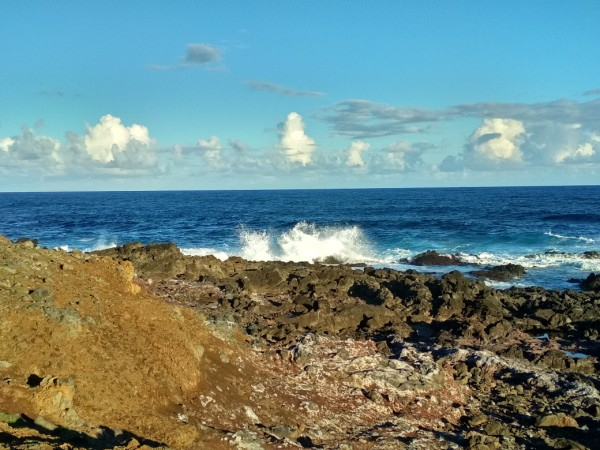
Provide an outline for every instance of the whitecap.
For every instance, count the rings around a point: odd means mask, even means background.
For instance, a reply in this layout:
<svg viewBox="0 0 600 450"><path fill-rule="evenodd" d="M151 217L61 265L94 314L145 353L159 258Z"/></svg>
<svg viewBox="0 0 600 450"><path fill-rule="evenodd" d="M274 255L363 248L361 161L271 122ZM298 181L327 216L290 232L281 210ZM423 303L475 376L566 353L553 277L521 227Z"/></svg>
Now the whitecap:
<svg viewBox="0 0 600 450"><path fill-rule="evenodd" d="M266 230L255 231L241 226L238 232L241 243L241 256L248 260L261 261L277 260L286 261L300 261L315 262L332 260L347 263L372 262L383 262L375 254L360 227L354 225L346 226L317 226L316 224L303 221L295 224L293 228L282 232L270 232Z"/></svg>
<svg viewBox="0 0 600 450"><path fill-rule="evenodd" d="M577 240L582 241L588 243L592 243L596 242L594 239L582 236L567 236L553 233L552 231L549 231L544 233L545 235L556 238L556 239L565 240Z"/></svg>

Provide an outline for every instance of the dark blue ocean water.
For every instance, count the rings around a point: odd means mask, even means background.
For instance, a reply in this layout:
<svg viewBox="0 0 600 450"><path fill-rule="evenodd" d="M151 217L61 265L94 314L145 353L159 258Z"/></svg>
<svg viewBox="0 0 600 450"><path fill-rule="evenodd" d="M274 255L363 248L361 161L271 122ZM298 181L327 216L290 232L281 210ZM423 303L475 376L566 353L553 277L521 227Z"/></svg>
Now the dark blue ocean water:
<svg viewBox="0 0 600 450"><path fill-rule="evenodd" d="M136 241L147 243L173 241L190 254L240 255L249 259L316 260L331 256L351 262L364 262L403 269L410 268L404 261L417 253L430 249L459 255L473 265L516 263L527 266L528 274L512 284L565 288L575 287L566 281L570 278L583 278L593 271L600 271L600 259L585 258L583 252L600 251L600 186L595 186L568 187L317 190L260 191L102 192L74 193L0 193L0 233L12 239L24 236L37 238L43 246L90 250ZM440 268L423 268L419 270L440 272ZM461 267L462 272L474 267Z"/></svg>

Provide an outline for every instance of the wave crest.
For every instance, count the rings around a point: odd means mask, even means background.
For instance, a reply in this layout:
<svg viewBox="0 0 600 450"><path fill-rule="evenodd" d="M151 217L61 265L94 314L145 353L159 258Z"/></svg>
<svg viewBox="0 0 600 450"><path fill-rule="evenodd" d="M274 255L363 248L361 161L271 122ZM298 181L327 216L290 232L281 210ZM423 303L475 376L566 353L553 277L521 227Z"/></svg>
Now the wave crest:
<svg viewBox="0 0 600 450"><path fill-rule="evenodd" d="M544 233L545 235L561 240L577 240L582 241L588 243L595 243L594 239L582 236L567 236L553 233L552 231L549 231Z"/></svg>
<svg viewBox="0 0 600 450"><path fill-rule="evenodd" d="M283 261L332 262L353 263L378 261L375 257L370 245L359 226L318 226L313 223L299 222L289 230L278 233L271 233L265 230L254 231L242 226L239 231L239 236L241 243L241 256L248 260L260 261L279 260Z"/></svg>

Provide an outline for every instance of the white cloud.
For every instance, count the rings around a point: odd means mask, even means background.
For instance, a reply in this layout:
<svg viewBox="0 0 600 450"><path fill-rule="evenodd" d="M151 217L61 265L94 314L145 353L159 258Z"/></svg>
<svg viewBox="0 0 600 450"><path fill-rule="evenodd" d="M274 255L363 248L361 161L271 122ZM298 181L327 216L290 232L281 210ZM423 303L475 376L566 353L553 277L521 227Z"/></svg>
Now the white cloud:
<svg viewBox="0 0 600 450"><path fill-rule="evenodd" d="M204 152L203 156L210 167L215 168L220 167L221 163L221 151L222 149L219 137L215 136L212 136L208 139L204 140L200 140L197 142L197 146L200 150Z"/></svg>
<svg viewBox="0 0 600 450"><path fill-rule="evenodd" d="M472 147L473 156L484 161L495 163L500 162L522 162L523 156L520 147L520 139L525 131L523 123L517 120L500 118L494 118L492 119L484 119L483 124L477 128L470 138L470 142Z"/></svg>
<svg viewBox="0 0 600 450"><path fill-rule="evenodd" d="M295 112L291 112L282 126L280 132L280 147L287 161L289 162L302 164L304 166L311 163L316 144L314 140L305 134L303 121L301 116Z"/></svg>
<svg viewBox="0 0 600 450"><path fill-rule="evenodd" d="M574 161L579 161L589 159L595 155L595 151L591 143L585 143L580 145L576 149L570 148L566 148L558 152L554 157L554 161L557 163L562 163L569 160Z"/></svg>
<svg viewBox="0 0 600 450"><path fill-rule="evenodd" d="M60 142L53 137L41 135L36 135L31 128L24 126L22 129L22 134L18 136L4 138L0 139L0 148L3 152L5 158L14 162L20 161L29 166L36 165L42 167L46 165L54 165L61 162L60 149Z"/></svg>
<svg viewBox="0 0 600 450"><path fill-rule="evenodd" d="M363 141L353 141L348 151L348 156L346 161L346 165L353 167L362 167L366 164L362 158L362 153L366 151L370 148L369 144Z"/></svg>
<svg viewBox="0 0 600 450"><path fill-rule="evenodd" d="M229 143L230 147L236 151L241 153L249 151L250 149L249 145L243 141L238 139L234 140L230 140Z"/></svg>
<svg viewBox="0 0 600 450"><path fill-rule="evenodd" d="M148 129L144 126L135 124L129 127L123 125L120 118L108 114L102 117L96 125L87 127L87 132L84 139L86 151L92 160L102 163L109 163L118 159L122 161L126 153L143 152L143 148L148 148L153 144L153 140L150 138Z"/></svg>
<svg viewBox="0 0 600 450"><path fill-rule="evenodd" d="M415 144L405 141L398 141L382 149L374 155L371 162L375 169L379 171L386 172L392 171L395 172L410 171L416 169L423 164L422 155L425 150L432 147L430 144L422 143Z"/></svg>
<svg viewBox="0 0 600 450"><path fill-rule="evenodd" d="M124 126L119 118L107 114L95 125L86 127L86 132L83 136L71 132L67 133L66 139L61 141L53 137L35 134L31 128L24 127L21 135L12 137L0 138L0 169L16 176L33 172L51 175L142 175L156 172L158 168L154 140L150 138L147 128L140 125Z"/></svg>
<svg viewBox="0 0 600 450"><path fill-rule="evenodd" d="M197 146L200 148L204 150L211 151L217 151L221 149L220 138L216 136L212 136L208 139L202 140L202 139L197 142Z"/></svg>
<svg viewBox="0 0 600 450"><path fill-rule="evenodd" d="M15 143L15 140L9 137L5 138L0 139L0 150L5 151L3 152L8 152L10 147Z"/></svg>

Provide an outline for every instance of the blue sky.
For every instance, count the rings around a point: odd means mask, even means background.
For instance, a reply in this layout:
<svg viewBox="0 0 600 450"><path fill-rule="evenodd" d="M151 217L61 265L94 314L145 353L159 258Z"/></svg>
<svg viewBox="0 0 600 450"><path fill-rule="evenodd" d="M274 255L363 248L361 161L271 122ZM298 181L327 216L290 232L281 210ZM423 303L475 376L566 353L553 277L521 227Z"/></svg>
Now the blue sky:
<svg viewBox="0 0 600 450"><path fill-rule="evenodd" d="M250 189L285 188L599 184L600 170L600 1L513 1L224 1L218 2L56 1L1 1L0 54L0 191L41 190Z"/></svg>

